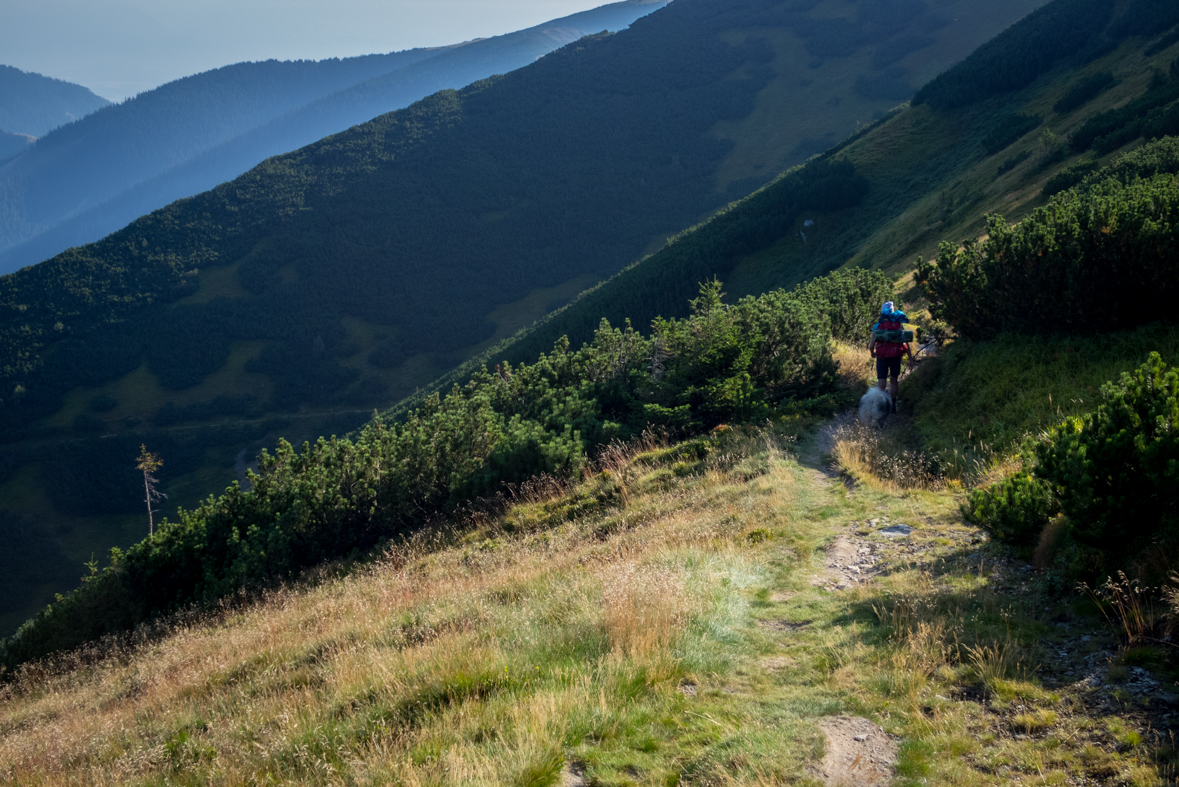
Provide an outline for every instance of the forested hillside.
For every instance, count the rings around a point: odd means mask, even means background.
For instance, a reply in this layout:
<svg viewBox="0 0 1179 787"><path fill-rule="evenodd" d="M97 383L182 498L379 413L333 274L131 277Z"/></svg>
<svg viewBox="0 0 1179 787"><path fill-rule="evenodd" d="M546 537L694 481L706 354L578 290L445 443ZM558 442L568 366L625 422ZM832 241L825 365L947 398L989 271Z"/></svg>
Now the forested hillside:
<svg viewBox="0 0 1179 787"><path fill-rule="evenodd" d="M1119 152L1146 139L1179 133L1179 40L1173 35L1151 36L1179 24L1179 6L1150 0L1112 4L1087 0L1056 0L987 43L971 56L918 91L912 106L826 153L822 159L788 173L709 222L677 238L665 248L594 289L514 341L495 349L488 358L526 359L564 334L577 342L592 334L599 319L619 320L624 314L641 321L683 312L675 301L691 294L687 283L718 275L740 294L794 283L846 263L901 271L918 254L932 255L945 237L967 237L987 231L984 214L999 209L1010 219L1018 217L1051 194L1078 183ZM1141 277L1124 283L1130 292L1148 289ZM1042 287L1012 284L1011 289L1039 295ZM1118 308L1133 309L1134 299L1123 293ZM1033 319L1025 305L1012 320ZM1047 45L1068 33L1068 46Z"/></svg>
<svg viewBox="0 0 1179 787"><path fill-rule="evenodd" d="M0 477L8 527L39 559L38 584L22 583L22 610L69 583L60 581L94 553L138 540L142 528L134 462L140 443L161 454L168 512L240 477L258 449L283 436L294 439L356 429L375 408L384 408L635 260L674 233L896 104L902 80L910 86L961 56L964 42L1001 27L1037 3L945 4L780 3L679 0L619 34L587 38L504 77L434 97L259 166L234 182L152 214L96 244L82 247L0 281L4 446ZM759 289L737 278L742 295L789 285L842 261L823 241L829 224L803 229L808 215L883 200L898 206L897 191L865 183L859 165L831 161L801 177L807 188L783 200L821 258L774 267L776 280ZM773 220L766 238L796 237L794 224ZM895 93L864 86L891 74ZM695 291L664 301L679 310ZM636 310L637 327L649 318L646 305Z"/></svg>
<svg viewBox="0 0 1179 787"><path fill-rule="evenodd" d="M82 86L0 64L0 132L40 137L58 127L80 119L111 103Z"/></svg>
<svg viewBox="0 0 1179 787"><path fill-rule="evenodd" d="M175 200L197 194L240 175L268 157L288 152L447 88L460 88L480 79L514 70L584 35L620 29L664 4L664 0L628 0L552 21L528 30L450 47L320 62L239 64L174 82L142 95L84 123L68 135L54 135L0 172L0 179L9 196L0 206L0 228L8 221L11 229L0 235L0 271L6 272L45 260L70 247L92 242Z"/></svg>

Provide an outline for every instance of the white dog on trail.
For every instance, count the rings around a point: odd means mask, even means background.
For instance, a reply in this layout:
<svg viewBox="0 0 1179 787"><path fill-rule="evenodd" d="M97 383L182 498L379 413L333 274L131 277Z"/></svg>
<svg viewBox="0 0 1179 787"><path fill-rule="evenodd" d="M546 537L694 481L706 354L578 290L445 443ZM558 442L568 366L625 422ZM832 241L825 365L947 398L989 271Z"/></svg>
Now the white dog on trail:
<svg viewBox="0 0 1179 787"><path fill-rule="evenodd" d="M876 427L881 425L891 412L892 408L892 397L886 392L873 385L861 399L859 407L859 421L866 426Z"/></svg>

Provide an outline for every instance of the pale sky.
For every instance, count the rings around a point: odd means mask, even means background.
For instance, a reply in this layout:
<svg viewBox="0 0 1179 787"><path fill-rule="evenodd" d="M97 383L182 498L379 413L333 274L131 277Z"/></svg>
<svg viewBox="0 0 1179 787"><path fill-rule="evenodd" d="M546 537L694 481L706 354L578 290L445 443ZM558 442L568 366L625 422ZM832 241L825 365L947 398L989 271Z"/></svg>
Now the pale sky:
<svg viewBox="0 0 1179 787"><path fill-rule="evenodd" d="M0 0L0 63L83 85L114 102L183 76L241 61L271 59L318 59L387 52L422 46L436 46L507 33L605 4L611 0L100 0Z"/></svg>

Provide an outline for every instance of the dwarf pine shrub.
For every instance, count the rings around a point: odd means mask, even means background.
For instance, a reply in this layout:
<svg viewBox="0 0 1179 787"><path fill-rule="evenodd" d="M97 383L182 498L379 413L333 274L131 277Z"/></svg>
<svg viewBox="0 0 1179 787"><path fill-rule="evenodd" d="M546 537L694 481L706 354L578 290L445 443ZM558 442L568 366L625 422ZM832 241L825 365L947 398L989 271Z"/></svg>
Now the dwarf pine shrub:
<svg viewBox="0 0 1179 787"><path fill-rule="evenodd" d="M1034 546L1047 522L1056 512L1057 507L1048 485L1030 473L1021 472L989 487L972 490L963 508L963 514L967 520L984 528L994 539L1018 546Z"/></svg>
<svg viewBox="0 0 1179 787"><path fill-rule="evenodd" d="M1179 370L1168 368L1154 352L1142 367L1103 387L1101 404L1094 413L1068 419L1053 430L1052 439L1038 448L1036 475L1050 485L1063 513L1071 520L1074 538L1082 544L1103 552L1112 571L1153 545L1174 546L1179 535Z"/></svg>
<svg viewBox="0 0 1179 787"><path fill-rule="evenodd" d="M1127 568L1150 548L1169 550L1179 545L1179 370L1169 368L1155 352L1143 366L1102 387L1101 404L1092 413L1064 420L1035 448L1034 471L1020 473L992 486L972 492L964 508L965 517L988 530L996 539L1015 545L1033 546L1046 523L1059 511L1070 523L1069 534L1089 558L1098 557L1096 568L1105 573Z"/></svg>
<svg viewBox="0 0 1179 787"><path fill-rule="evenodd" d="M1137 327L1154 322L1175 322L1174 304L1179 294L1179 189L1175 188L1179 161L1172 138L1151 145L1086 178L1083 183L1057 195L1018 224L1010 225L1000 216L988 216L988 238L940 245L937 260L917 260L916 279L929 299L932 316L952 324L961 336L984 340L1000 333L1041 334L1049 333L1092 334Z"/></svg>

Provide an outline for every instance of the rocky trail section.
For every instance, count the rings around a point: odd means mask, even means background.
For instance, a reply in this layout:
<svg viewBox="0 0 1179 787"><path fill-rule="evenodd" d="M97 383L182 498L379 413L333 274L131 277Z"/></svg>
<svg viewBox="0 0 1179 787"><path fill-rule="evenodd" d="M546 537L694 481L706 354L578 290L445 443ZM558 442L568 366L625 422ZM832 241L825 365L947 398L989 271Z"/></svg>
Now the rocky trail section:
<svg viewBox="0 0 1179 787"><path fill-rule="evenodd" d="M985 533L963 524L952 500L930 497L933 509L901 502L921 499L884 493L870 486L842 485L838 469L825 466L837 428L837 418L799 458L814 485L828 490L841 509L860 512L854 519L833 519L830 540L811 562L810 590L778 588L767 600L794 608L757 624L782 647L760 659L761 668L773 675L793 675L803 668L808 647L824 647L841 637L808 596L818 594L864 608L878 595L900 592L959 593L977 606L982 598L1019 630L1021 663L995 687L979 680L964 650L951 685L930 686L917 707L928 723L950 718L967 749L958 762L981 783L1024 783L1074 785L1157 783L1146 779L1148 774L1179 774L1179 757L1169 766L1174 730L1179 729L1179 680L1149 664L1152 648L1124 649L1115 634L1069 591L1051 590L1048 575L989 541ZM900 740L909 738L908 726L877 708L874 720L850 716L843 711L814 720L823 737L823 758L809 766L809 774L829 787L892 784L897 775ZM970 626L970 619L948 617L947 627Z"/></svg>
<svg viewBox="0 0 1179 787"><path fill-rule="evenodd" d="M838 716L825 718L819 725L825 739L824 756L815 773L829 787L882 787L891 784L894 774L898 748L896 740L881 728L865 718Z"/></svg>
<svg viewBox="0 0 1179 787"><path fill-rule="evenodd" d="M839 535L826 551L826 568L814 581L815 585L832 590L843 590L851 586L869 583L879 570L880 547L856 536Z"/></svg>
<svg viewBox="0 0 1179 787"><path fill-rule="evenodd" d="M904 523L893 523L887 517L868 520L864 523L852 522L846 531L838 535L825 551L825 568L812 582L816 586L835 591L868 584L884 569L887 555L892 559L902 555L910 559L924 552L924 545L906 543L916 528ZM868 540L874 533L884 539ZM899 543L901 547L890 547L894 543Z"/></svg>

